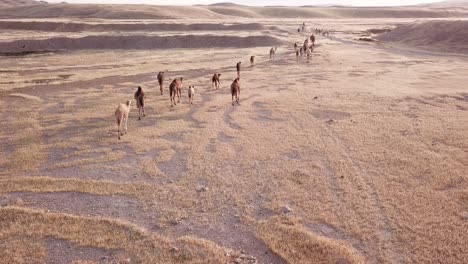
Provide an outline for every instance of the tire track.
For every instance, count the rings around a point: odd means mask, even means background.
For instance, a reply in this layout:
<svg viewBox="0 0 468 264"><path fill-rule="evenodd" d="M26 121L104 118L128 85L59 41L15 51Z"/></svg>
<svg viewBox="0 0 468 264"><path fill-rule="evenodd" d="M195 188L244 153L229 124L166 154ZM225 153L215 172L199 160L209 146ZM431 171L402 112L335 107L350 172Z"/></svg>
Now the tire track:
<svg viewBox="0 0 468 264"><path fill-rule="evenodd" d="M342 158L344 158L346 163L352 166L348 168L354 171L354 174L350 173L349 174L355 176L354 179L357 180L357 187L359 191L362 188L365 193L369 195L371 199L368 203L376 212L371 218L375 218L375 226L379 227L376 234L378 240L376 250L387 249L382 251L386 262L393 263L404 263L402 250L396 247L391 243L394 237L392 223L386 212L381 199L377 191L374 183L368 172L359 164L350 157L349 153L350 151L348 146L330 129L322 124L321 128L325 133L322 138L329 138L337 151L340 153Z"/></svg>

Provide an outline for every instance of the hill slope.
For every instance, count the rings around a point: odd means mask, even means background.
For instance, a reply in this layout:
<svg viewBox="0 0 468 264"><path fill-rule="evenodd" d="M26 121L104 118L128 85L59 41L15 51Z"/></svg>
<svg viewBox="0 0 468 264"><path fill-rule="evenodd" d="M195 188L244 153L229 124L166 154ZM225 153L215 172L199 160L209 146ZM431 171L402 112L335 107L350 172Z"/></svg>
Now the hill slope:
<svg viewBox="0 0 468 264"><path fill-rule="evenodd" d="M143 5L103 5L81 4L48 4L46 5L38 5L4 8L0 8L0 18L90 18L113 19L174 19L181 18L212 19L241 17L264 18L433 18L464 17L468 16L468 10L435 9L418 7L385 7L373 8L365 7L361 8L355 7L259 7L237 6L165 6Z"/></svg>
<svg viewBox="0 0 468 264"><path fill-rule="evenodd" d="M431 22L419 23L414 23L397 27L395 30L384 34L378 37L379 40L401 43L417 47L445 52L468 53L468 21L429 21Z"/></svg>
<svg viewBox="0 0 468 264"><path fill-rule="evenodd" d="M32 0L0 0L0 7L7 7L16 6L27 5L31 5L40 4L39 2Z"/></svg>

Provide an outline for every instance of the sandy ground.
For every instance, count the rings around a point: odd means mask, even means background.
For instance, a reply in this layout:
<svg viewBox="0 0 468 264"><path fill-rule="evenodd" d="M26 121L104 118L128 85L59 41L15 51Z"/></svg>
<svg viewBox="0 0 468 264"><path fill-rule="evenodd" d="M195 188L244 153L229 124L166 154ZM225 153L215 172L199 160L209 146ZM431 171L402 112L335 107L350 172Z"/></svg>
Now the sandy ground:
<svg viewBox="0 0 468 264"><path fill-rule="evenodd" d="M407 21L395 19L315 20L309 25L336 31L329 38L319 37L311 61L296 60L291 43L302 42L309 34L297 33L298 20L259 20L254 21L268 27L275 26L270 35L290 44L280 46L275 61L268 61L269 47L150 50L111 50L63 52L1 58L0 63L0 205L0 263L230 263L387 263L466 263L468 235L468 120L467 55L447 54L412 49L389 43L356 41L369 29L391 27ZM118 140L113 113L118 104L130 100L139 84L147 93L147 116L138 122L136 108L130 112L129 133ZM171 107L166 83L165 95L159 95L155 74L166 69L169 78L184 77L182 104ZM236 74L235 63L242 61L240 105L232 106L229 87ZM190 108L186 94L188 85L196 85L195 104ZM211 89L210 78L215 71L221 73L221 89ZM257 62L251 67L248 58L257 55Z"/></svg>

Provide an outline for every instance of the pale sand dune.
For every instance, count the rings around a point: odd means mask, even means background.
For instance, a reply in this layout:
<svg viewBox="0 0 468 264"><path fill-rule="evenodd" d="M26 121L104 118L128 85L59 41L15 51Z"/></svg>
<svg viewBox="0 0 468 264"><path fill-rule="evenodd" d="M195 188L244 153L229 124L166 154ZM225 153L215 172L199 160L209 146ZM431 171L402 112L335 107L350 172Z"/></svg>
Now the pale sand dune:
<svg viewBox="0 0 468 264"><path fill-rule="evenodd" d="M427 4L421 6L443 8L450 7L452 8L457 7L464 8L468 8L468 1L466 0L445 0L447 1L443 1Z"/></svg>
<svg viewBox="0 0 468 264"><path fill-rule="evenodd" d="M468 10L452 10L451 8L441 9L434 9L423 7L411 7L401 8L397 7L369 8L343 7L259 7L237 6L163 6L141 5L129 5L123 6L119 5L65 4L47 4L6 8L0 9L0 18L7 18L85 18L122 19L213 19L239 17L252 18L432 18L463 17L468 14Z"/></svg>
<svg viewBox="0 0 468 264"><path fill-rule="evenodd" d="M256 23L232 24L210 23L196 23L192 24L178 23L101 23L91 23L61 22L39 21L0 21L0 29L13 30L43 31L66 32L95 31L176 31L212 31L231 30L239 31L248 30L252 31L257 30L264 30L265 28L262 24Z"/></svg>
<svg viewBox="0 0 468 264"><path fill-rule="evenodd" d="M0 0L0 7L6 7L17 6L30 5L34 5L39 4L41 3L34 0Z"/></svg>
<svg viewBox="0 0 468 264"><path fill-rule="evenodd" d="M91 18L116 19L173 19L182 17L195 19L199 18L212 19L220 18L224 17L201 7L187 6L179 6L175 7L171 6L135 5L107 5L85 4L49 4L43 5L22 6L0 9L0 17L5 18Z"/></svg>
<svg viewBox="0 0 468 264"><path fill-rule="evenodd" d="M376 37L380 40L405 44L415 47L445 52L460 53L468 53L468 21L429 21L431 22L417 23L413 23L399 26L396 29Z"/></svg>

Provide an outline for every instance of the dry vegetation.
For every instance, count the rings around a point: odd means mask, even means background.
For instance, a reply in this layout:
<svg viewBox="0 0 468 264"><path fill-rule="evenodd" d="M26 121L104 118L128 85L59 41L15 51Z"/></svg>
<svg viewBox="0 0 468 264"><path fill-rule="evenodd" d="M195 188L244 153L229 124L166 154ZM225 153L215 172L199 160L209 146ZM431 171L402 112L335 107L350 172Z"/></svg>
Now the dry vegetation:
<svg viewBox="0 0 468 264"><path fill-rule="evenodd" d="M331 38L319 37L311 61L296 61L292 43L301 42L310 34L297 33L298 19L252 21L261 25L260 31L239 27L234 31L214 26L221 37L235 32L240 37L266 34L287 45L280 45L274 61L268 59L270 47L250 46L185 49L155 50L90 50L2 57L0 61L0 207L0 263L153 263L254 263L252 256L260 263L467 263L468 224L468 104L466 55L433 53L380 42L361 43L357 39L361 36L408 21L394 19L368 20L315 20L311 26L333 30ZM129 114L129 134L117 140L113 113L118 104L132 98L137 86L142 86L146 94L146 117L139 121L135 107ZM171 79L184 77L182 103L171 108L167 87ZM240 105L231 106L230 85L236 76L235 63L242 61ZM161 96L156 78L158 71L166 71L166 93ZM5 30L1 41L17 40L24 32ZM187 87L195 84L197 94L192 107L188 105ZM221 89L211 88L211 75L221 73ZM61 36L78 36L73 32L54 32ZM248 59L256 54L256 64L250 67ZM196 34L215 34L206 28ZM113 35L112 31L89 34ZM176 30L166 35L185 34ZM90 32L79 32L80 38Z"/></svg>
<svg viewBox="0 0 468 264"><path fill-rule="evenodd" d="M25 263L33 263L35 259L26 259L31 255L36 254L41 257L36 260L44 259L44 253L39 242L33 243L47 237L53 237L70 241L77 245L98 247L109 250L114 249L124 249L131 263L216 263L228 261L223 250L211 242L193 239L188 237L183 237L173 242L158 236L152 235L132 225L112 220L79 217L63 214L46 214L28 209L11 207L1 210L1 228L0 238L8 238L12 235L26 237L31 240L32 252L27 254L22 247L15 250L5 249L4 253L8 257L25 259ZM171 244L180 246L179 249ZM38 251L33 250L37 247Z"/></svg>
<svg viewBox="0 0 468 264"><path fill-rule="evenodd" d="M290 263L343 263L366 263L365 258L341 241L314 234L310 232L299 223L295 223L288 220L282 222L275 219L274 220L262 223L260 228L259 235L272 249L272 250Z"/></svg>

